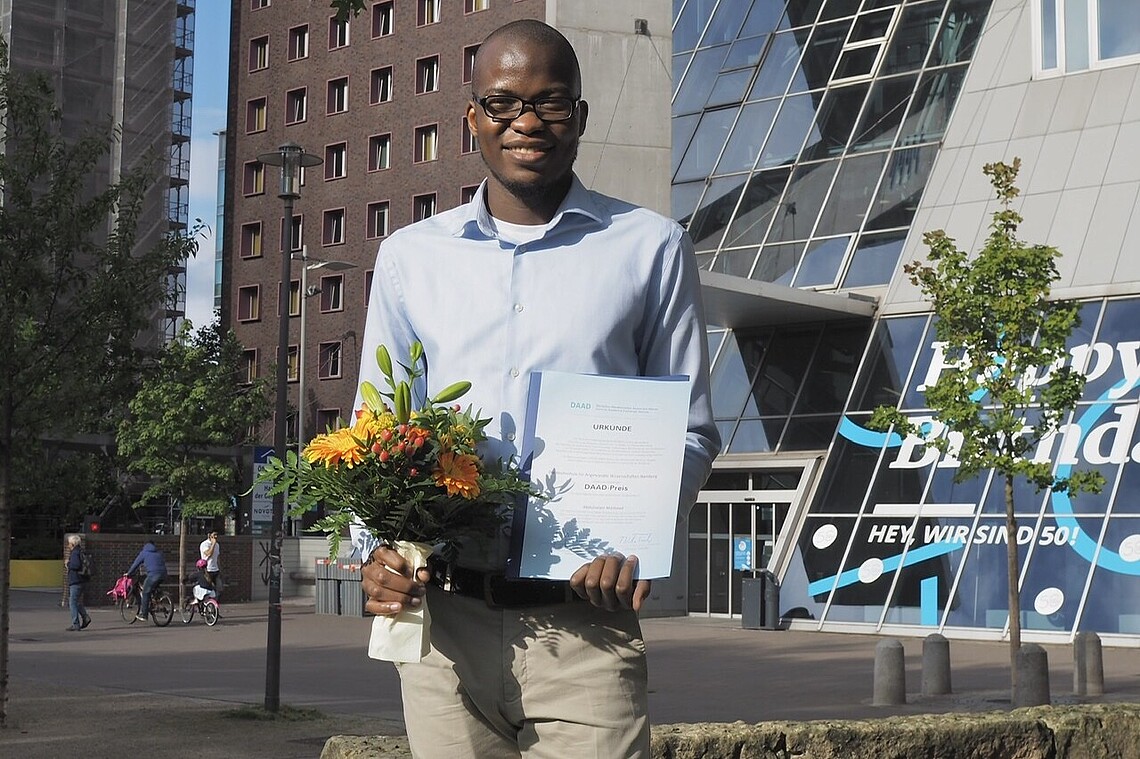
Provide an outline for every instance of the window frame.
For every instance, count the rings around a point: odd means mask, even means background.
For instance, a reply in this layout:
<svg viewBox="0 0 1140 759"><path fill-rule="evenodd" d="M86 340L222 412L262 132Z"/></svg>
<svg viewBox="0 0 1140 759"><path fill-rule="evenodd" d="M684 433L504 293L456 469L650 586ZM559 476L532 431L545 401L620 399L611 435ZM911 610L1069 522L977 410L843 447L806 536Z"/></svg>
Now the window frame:
<svg viewBox="0 0 1140 759"><path fill-rule="evenodd" d="M318 379L322 380L343 378L342 342L337 340L318 343Z"/></svg>
<svg viewBox="0 0 1140 759"><path fill-rule="evenodd" d="M348 149L346 140L326 145L324 163L324 181L332 181L347 178L347 167Z"/></svg>
<svg viewBox="0 0 1140 759"><path fill-rule="evenodd" d="M296 383L300 381L300 357L299 344L291 344L287 346L286 369L286 378L288 383ZM295 414L291 414L295 418Z"/></svg>
<svg viewBox="0 0 1140 759"><path fill-rule="evenodd" d="M242 192L244 197L252 197L264 194L265 190L265 173L264 164L256 160L253 160L243 163L243 175Z"/></svg>
<svg viewBox="0 0 1140 759"><path fill-rule="evenodd" d="M423 95L438 92L440 85L440 58L438 54L416 59L416 95Z"/></svg>
<svg viewBox="0 0 1140 759"><path fill-rule="evenodd" d="M244 385L251 385L260 377L259 366L258 348L251 348L249 349L244 349L242 355L242 372L243 378L240 383Z"/></svg>
<svg viewBox="0 0 1140 759"><path fill-rule="evenodd" d="M307 87L301 87L286 91L285 96L286 98L285 121L286 126L307 122L308 109L307 104ZM299 107L300 113L299 118L293 118Z"/></svg>
<svg viewBox="0 0 1140 759"><path fill-rule="evenodd" d="M256 322L261 320L260 284L239 286L238 295L237 322L242 323Z"/></svg>
<svg viewBox="0 0 1140 759"><path fill-rule="evenodd" d="M331 51L342 49L350 45L350 19L338 20L337 16L334 15L329 17L328 32L328 50Z"/></svg>
<svg viewBox="0 0 1140 759"><path fill-rule="evenodd" d="M308 24L304 24L292 27L288 31L287 61L290 62L307 59L309 56L309 49L310 37Z"/></svg>
<svg viewBox="0 0 1140 759"><path fill-rule="evenodd" d="M469 123L465 117L461 119L461 140L460 151L461 155L468 155L480 152L477 138L470 128Z"/></svg>
<svg viewBox="0 0 1140 759"><path fill-rule="evenodd" d="M250 221L242 224L240 228L239 257L243 259L261 258L264 254L264 238L263 225L261 221Z"/></svg>
<svg viewBox="0 0 1140 759"><path fill-rule="evenodd" d="M442 9L440 0L417 0L417 27L422 27L434 24L439 23Z"/></svg>
<svg viewBox="0 0 1140 759"><path fill-rule="evenodd" d="M344 310L344 275L340 273L321 275L319 286L320 296L319 309L320 313L332 313Z"/></svg>
<svg viewBox="0 0 1140 759"><path fill-rule="evenodd" d="M437 122L416 127L414 132L413 155L413 164L428 163L439 159L439 131Z"/></svg>
<svg viewBox="0 0 1140 759"><path fill-rule="evenodd" d="M369 202L366 206L366 231L365 238L370 240L381 239L390 234L391 216L391 204L389 200ZM382 216L382 225L379 221Z"/></svg>
<svg viewBox="0 0 1140 759"><path fill-rule="evenodd" d="M269 35L262 35L249 40L248 72L253 73L265 70L269 68L270 47L270 39Z"/></svg>
<svg viewBox="0 0 1140 759"><path fill-rule="evenodd" d="M489 0L465 0L464 7L464 14L467 15L488 10L490 6Z"/></svg>
<svg viewBox="0 0 1140 759"><path fill-rule="evenodd" d="M253 134L263 132L267 129L268 116L267 97L263 96L258 98L253 98L247 101L245 132L247 134Z"/></svg>
<svg viewBox="0 0 1140 759"><path fill-rule="evenodd" d="M1044 68L1045 45L1042 31L1043 17L1042 6L1043 0L1032 0L1031 5L1031 32L1034 78L1048 78L1090 71L1140 64L1140 51L1133 54L1104 58L1100 54L1100 0L1054 0L1056 21L1056 67ZM1078 3L1082 8L1087 34L1085 41L1088 62L1086 67L1070 69L1065 22L1068 3Z"/></svg>
<svg viewBox="0 0 1140 759"><path fill-rule="evenodd" d="M349 108L349 77L346 75L327 80L326 116L336 115L348 112ZM339 106L339 109L333 110Z"/></svg>
<svg viewBox="0 0 1140 759"><path fill-rule="evenodd" d="M326 209L322 211L322 226L321 233L322 247L328 247L346 244L346 227L347 215L344 207Z"/></svg>
<svg viewBox="0 0 1140 759"><path fill-rule="evenodd" d="M473 71L474 61L480 45L476 44L464 47L462 52L463 60L462 84L470 84L473 80Z"/></svg>
<svg viewBox="0 0 1140 759"><path fill-rule="evenodd" d="M392 147L392 134L389 132L374 135L370 135L368 145L368 172L375 172L387 170L391 168ZM380 144L384 146L382 151L378 154L377 149ZM383 161L378 160L382 155Z"/></svg>
<svg viewBox="0 0 1140 759"><path fill-rule="evenodd" d="M413 221L421 221L437 214L437 194L433 192L413 196L412 200L413 210Z"/></svg>
<svg viewBox="0 0 1140 759"><path fill-rule="evenodd" d="M301 314L301 283L300 279L291 279L289 284L288 301L288 316L291 318L298 318Z"/></svg>
<svg viewBox="0 0 1140 759"><path fill-rule="evenodd" d="M295 244L288 251L295 252L302 250L304 237L304 215L300 213L293 213L293 226L291 231L294 233L293 238L290 242ZM278 252L284 252L284 247L286 234L290 231L286 229L285 219L283 215L280 219L280 234L279 238L281 246Z"/></svg>
<svg viewBox="0 0 1140 759"><path fill-rule="evenodd" d="M389 65L372 69L369 74L369 105L377 105L392 101L394 96L394 80L393 67Z"/></svg>
<svg viewBox="0 0 1140 759"><path fill-rule="evenodd" d="M394 2L390 0L383 2L377 2L372 5L371 25L371 35L373 39L389 36L394 33Z"/></svg>

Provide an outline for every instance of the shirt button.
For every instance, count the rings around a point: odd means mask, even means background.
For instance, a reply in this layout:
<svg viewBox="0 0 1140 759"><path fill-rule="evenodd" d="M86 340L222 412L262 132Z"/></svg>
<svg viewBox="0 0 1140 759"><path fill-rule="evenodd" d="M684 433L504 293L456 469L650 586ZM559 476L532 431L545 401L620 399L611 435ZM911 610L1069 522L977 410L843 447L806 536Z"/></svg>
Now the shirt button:
<svg viewBox="0 0 1140 759"><path fill-rule="evenodd" d="M515 311L520 313L524 310L524 306L520 303L516 303L514 307Z"/></svg>
<svg viewBox="0 0 1140 759"><path fill-rule="evenodd" d="M507 433L506 437L508 441L514 441L516 436L515 437L515 433Z"/></svg>
<svg viewBox="0 0 1140 759"><path fill-rule="evenodd" d="M516 378L518 377L520 373L518 369L516 368L512 368L510 372L512 378Z"/></svg>

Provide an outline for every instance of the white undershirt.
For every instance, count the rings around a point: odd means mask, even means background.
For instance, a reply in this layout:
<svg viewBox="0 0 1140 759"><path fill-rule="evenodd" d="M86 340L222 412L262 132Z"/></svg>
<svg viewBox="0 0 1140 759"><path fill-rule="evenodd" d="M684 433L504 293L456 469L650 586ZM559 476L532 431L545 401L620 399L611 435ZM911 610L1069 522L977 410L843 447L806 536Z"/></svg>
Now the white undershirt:
<svg viewBox="0 0 1140 759"><path fill-rule="evenodd" d="M540 238L546 230L547 224L529 225L517 224L504 221L492 216L492 220L500 239L511 244L518 245L531 242Z"/></svg>

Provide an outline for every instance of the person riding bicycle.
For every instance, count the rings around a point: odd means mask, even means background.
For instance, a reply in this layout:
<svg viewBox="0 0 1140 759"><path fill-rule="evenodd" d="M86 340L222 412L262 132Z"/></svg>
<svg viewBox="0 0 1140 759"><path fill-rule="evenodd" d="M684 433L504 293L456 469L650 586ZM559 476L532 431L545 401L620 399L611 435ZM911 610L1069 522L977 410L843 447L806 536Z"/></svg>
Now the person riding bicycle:
<svg viewBox="0 0 1140 759"><path fill-rule="evenodd" d="M149 540L144 546L127 571L124 575L132 575L141 565L146 571L146 578L142 587L140 605L135 618L140 621L146 621L149 611L150 599L153 591L167 577L167 569L163 553Z"/></svg>
<svg viewBox="0 0 1140 759"><path fill-rule="evenodd" d="M200 602L209 597L217 597L215 584L211 581L210 574L207 570L207 561L204 559L199 559L196 563L196 570L187 577L186 582L190 586L195 599Z"/></svg>

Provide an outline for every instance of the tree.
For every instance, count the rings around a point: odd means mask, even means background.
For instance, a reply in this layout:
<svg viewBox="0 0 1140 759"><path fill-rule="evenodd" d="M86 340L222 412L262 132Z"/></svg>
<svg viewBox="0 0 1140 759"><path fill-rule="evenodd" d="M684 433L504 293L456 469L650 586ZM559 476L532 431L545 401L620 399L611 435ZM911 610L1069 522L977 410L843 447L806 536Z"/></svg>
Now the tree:
<svg viewBox="0 0 1140 759"><path fill-rule="evenodd" d="M232 332L223 331L217 322L194 333L187 321L178 340L167 345L141 382L140 388L129 404L129 416L120 423L117 435L118 454L125 460L128 471L143 473L151 479L138 505L160 498L172 499L181 514L179 570L180 604L188 517L197 516L223 516L229 508L230 496L240 485L239 460L233 448L245 441L248 433L271 414L267 382L259 379L247 384L239 381L244 349Z"/></svg>
<svg viewBox="0 0 1140 759"><path fill-rule="evenodd" d="M1094 471L1075 471L1065 478L1055 477L1052 462L1027 458L1043 439L1057 432L1083 393L1085 378L1079 369L1064 365L1068 356L1066 340L1080 321L1075 302L1050 299L1051 285L1059 276L1055 261L1062 254L1054 247L1025 244L1016 237L1022 218L1010 205L1019 192L1015 184L1021 161L1015 158L1012 164L992 163L982 169L993 185L1001 208L992 214L989 237L972 259L941 229L925 234L929 263L912 262L903 269L933 305L935 334L953 370L942 373L925 391L926 403L951 435L921 429L892 407L879 407L872 416L870 426L925 438L925 443L961 462L954 479L963 482L990 468L1004 481L1007 540L1007 579L1010 629L1011 697L1017 698L1017 654L1021 646L1018 554L1013 481L1021 476L1037 489L1074 494L1081 491L1099 492L1104 479Z"/></svg>
<svg viewBox="0 0 1140 759"><path fill-rule="evenodd" d="M44 75L15 73L9 69L6 43L0 39L0 190L0 529L0 728L6 724L9 674L11 512L15 465L37 454L40 439L102 429L113 418L136 374L143 352L136 338L165 296L166 274L195 251L195 240L172 232L149 250L134 250L142 196L152 183L147 173L134 172L107 186L98 186L99 169L117 135L112 126L94 127L79 139L67 140L61 136L61 120L50 85Z"/></svg>

